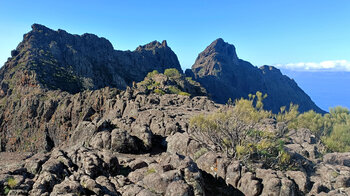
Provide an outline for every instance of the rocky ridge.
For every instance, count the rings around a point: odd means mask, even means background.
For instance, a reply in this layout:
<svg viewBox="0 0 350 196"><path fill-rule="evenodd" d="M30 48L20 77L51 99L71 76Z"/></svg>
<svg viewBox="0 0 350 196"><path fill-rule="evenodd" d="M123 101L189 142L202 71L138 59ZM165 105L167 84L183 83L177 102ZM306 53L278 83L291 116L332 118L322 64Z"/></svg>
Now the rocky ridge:
<svg viewBox="0 0 350 196"><path fill-rule="evenodd" d="M289 106L291 103L299 105L300 112L303 112L313 110L320 113L324 113L310 98L303 90L299 88L295 81L282 74L278 69L272 66L263 66L258 68L246 61L239 59L236 53L236 49L233 45L226 43L223 39L219 38L213 42L202 52L198 56L191 69L186 70L186 74L201 84L211 96L213 100L219 103L226 103L230 97L233 100L241 97L248 98L248 94L254 94L258 91L268 95L264 105L266 110L271 110L275 113L279 112L281 106Z"/></svg>
<svg viewBox="0 0 350 196"><path fill-rule="evenodd" d="M54 31L42 25L37 24L33 24L30 32L24 35L23 40L11 53L12 57L7 61L0 71L1 89L3 95L9 95L13 87L18 85L27 86L39 86L51 90L60 90L75 93L85 90L96 90L107 86L122 89L132 85L132 83L142 81L148 72L155 70L162 72L168 68L174 68L182 72L182 70L176 55L167 45L166 40L161 43L154 41L144 46L140 46L134 51L122 51L114 50L112 45L107 39L98 37L92 34L74 35L70 34L63 30Z"/></svg>

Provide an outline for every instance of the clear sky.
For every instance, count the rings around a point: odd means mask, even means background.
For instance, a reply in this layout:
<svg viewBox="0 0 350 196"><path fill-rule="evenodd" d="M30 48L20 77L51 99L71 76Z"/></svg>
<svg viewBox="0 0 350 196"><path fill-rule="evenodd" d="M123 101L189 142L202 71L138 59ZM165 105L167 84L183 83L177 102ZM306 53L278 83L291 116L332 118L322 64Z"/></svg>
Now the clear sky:
<svg viewBox="0 0 350 196"><path fill-rule="evenodd" d="M169 45L178 56L183 68L189 68L194 62L198 54L216 38L221 37L226 41L235 45L239 57L252 63L257 66L306 62L317 63L325 61L341 60L350 61L350 0L214 0L179 0L175 1L157 0L122 0L99 1L93 0L61 0L57 1L39 0L0 0L0 64L2 65L10 55L10 51L15 48L22 39L22 35L29 31L32 23L39 23L54 29L60 28L74 34L93 33L106 38L110 40L116 49L123 50L134 50L138 45L142 45L154 40L167 40Z"/></svg>

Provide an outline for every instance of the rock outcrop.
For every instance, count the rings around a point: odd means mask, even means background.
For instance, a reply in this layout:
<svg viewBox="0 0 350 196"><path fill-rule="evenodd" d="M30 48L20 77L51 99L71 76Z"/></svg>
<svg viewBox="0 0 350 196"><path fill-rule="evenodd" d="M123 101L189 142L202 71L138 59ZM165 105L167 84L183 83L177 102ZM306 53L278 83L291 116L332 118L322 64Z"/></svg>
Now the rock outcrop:
<svg viewBox="0 0 350 196"><path fill-rule="evenodd" d="M112 151L92 149L93 148L78 147L80 148L59 149L55 149L51 152L46 154L37 154L19 162L18 166L5 171L0 170L0 194L17 195L95 195L140 195L167 195L171 196L184 195L194 195L199 196L205 194L205 186L201 172L196 165L190 158L172 154L165 153L153 156L149 155L130 155L114 153Z"/></svg>
<svg viewBox="0 0 350 196"><path fill-rule="evenodd" d="M209 151L204 148L187 133L178 133L167 137L168 146L167 147L167 152L191 157L202 171L215 177L217 181L222 180L245 195L342 195L349 195L350 191L350 168L347 164L349 159L349 153L333 153L325 154L322 159L318 150L324 148L310 131L304 128L299 130L291 130L286 139L286 149L292 156L292 160L295 161L295 167L283 171L266 168L258 164L246 165L241 161L227 158L221 154ZM273 130L278 132L278 129Z"/></svg>
<svg viewBox="0 0 350 196"><path fill-rule="evenodd" d="M112 130L113 127L108 127L108 123L102 124L105 121L112 121L115 127L121 128L120 132L112 132L112 133L124 135L126 141L133 143L141 140L142 146L138 145L139 150L150 150L153 135L164 137L187 127L189 118L193 115L202 112L214 110L219 107L206 97L197 97L191 98L185 95L167 94L163 95L151 94L147 95L145 91L129 88L125 91L122 91L107 87L102 89L94 91L86 91L73 95L56 91L51 91L25 95L21 95L20 99L11 96L5 100L4 106L1 109L0 125L1 129L1 142L2 150L9 151L30 151L35 152L44 150L49 151L54 147L56 147L69 140L74 145L85 138L89 138L96 132L95 128L100 127L100 137L105 137L102 131L105 129ZM122 131L129 131L130 136L123 134ZM134 140L131 136L135 136L140 139Z"/></svg>
<svg viewBox="0 0 350 196"><path fill-rule="evenodd" d="M71 93L75 93L90 89L90 90L99 89L107 86L125 90L126 86L131 86L133 82L138 82L144 79L148 72L155 70L162 72L168 68L174 68L182 72L179 62L175 54L167 45L166 40L161 43L154 41L144 46L140 46L134 51L121 51L115 50L110 42L104 38L100 38L93 34L75 35L70 34L63 30L54 31L42 25L37 24L33 24L30 32L24 35L23 41L12 52L12 56L0 70L0 75L2 94L8 94L13 87L18 85L27 86L38 86L53 90L57 89Z"/></svg>
<svg viewBox="0 0 350 196"><path fill-rule="evenodd" d="M121 91L113 88L123 89L143 80L148 73L154 70L161 72L168 68L172 68L182 73L177 57L173 51L168 47L165 40L161 43L154 41L144 46L140 46L134 51L120 51L114 50L112 44L107 40L92 34L72 35L63 30L54 31L42 25L34 24L31 31L24 35L23 41L12 51L12 55L0 70L0 151L33 151L44 150L48 151L70 138L71 131L75 129L81 121L91 121L102 117L106 111L110 113L118 108L118 115L122 115L126 106L126 112L135 108L127 107L130 93L125 92L125 98L118 97L125 101L119 102L117 96Z"/></svg>
<svg viewBox="0 0 350 196"><path fill-rule="evenodd" d="M213 100L219 103L226 103L230 97L233 100L243 97L248 99L248 94L254 94L258 91L268 94L267 98L264 102L264 109L271 110L276 113L280 111L280 107L291 105L289 103L298 104L301 112L312 110L317 112L324 113L319 107L317 107L307 94L303 90L299 88L295 81L282 74L278 69L272 66L263 66L259 68L255 67L247 61L242 60L237 57L236 50L234 46L225 42L220 38L211 43L204 51L200 53L191 69L186 70L186 74L192 77L197 81L207 90Z"/></svg>

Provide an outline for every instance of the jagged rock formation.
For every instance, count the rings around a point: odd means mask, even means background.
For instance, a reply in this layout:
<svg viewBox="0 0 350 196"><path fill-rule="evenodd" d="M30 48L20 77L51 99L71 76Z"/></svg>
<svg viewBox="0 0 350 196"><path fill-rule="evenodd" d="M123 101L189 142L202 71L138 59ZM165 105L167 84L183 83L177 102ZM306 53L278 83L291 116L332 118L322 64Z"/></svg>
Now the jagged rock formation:
<svg viewBox="0 0 350 196"><path fill-rule="evenodd" d="M80 121L90 119L92 115L100 116L112 106L108 101L114 98L121 91L109 88L104 90L90 91L83 91L100 89L107 86L124 89L136 82L142 81L148 72L155 70L162 72L169 67L182 71L175 53L168 47L166 41L160 43L155 41L144 46L140 46L134 51L115 51L108 40L91 34L73 35L61 30L55 31L41 25L34 24L31 31L24 35L23 41L12 51L12 55L0 70L0 150L13 151L26 151L49 150L69 137L70 131L75 129Z"/></svg>
<svg viewBox="0 0 350 196"><path fill-rule="evenodd" d="M38 24L34 24L31 31L24 35L24 39L12 53L12 57L7 61L0 71L0 75L2 94L6 95L9 90L15 86L19 85L38 86L53 90L58 89L72 93L76 93L88 89L99 89L107 86L121 89L125 89L127 85L131 86L132 82L138 82L144 79L148 72L155 70L162 72L168 68L175 68L182 72L179 62L175 54L167 45L166 40L161 43L154 41L144 46L140 46L134 51L120 51L114 50L112 44L104 38L100 38L93 34L75 35L70 34L63 30L54 31L44 26Z"/></svg>
<svg viewBox="0 0 350 196"><path fill-rule="evenodd" d="M159 195L203 195L205 189L201 172L196 165L191 159L182 157L178 155L164 153L160 155L152 156L149 155L137 156L113 153L110 151L101 151L89 148L81 147L74 149L56 149L47 154L37 154L21 162L21 169L15 168L8 173L0 173L0 190L9 185L6 179L11 179L16 182L8 193L10 195L33 195L37 196L46 195L121 195L137 195L141 196L146 195L154 196Z"/></svg>
<svg viewBox="0 0 350 196"><path fill-rule="evenodd" d="M49 150L61 144L70 138L74 138L72 131L79 128L81 123L85 121L91 121L95 122L105 119L120 121L117 125L121 128L132 130L136 134L153 134L165 136L173 131L178 130L180 126L185 127L189 117L194 114L193 110L203 111L218 107L205 97L196 97L192 99L188 96L166 95L161 96L153 94L148 95L143 91L136 89L128 89L124 91L113 89L107 87L96 91L86 91L73 95L56 91L42 92L40 93L36 92L18 97L9 96L6 100L2 100L4 104L1 109L0 125L1 129L1 142L2 150L9 151L32 151ZM79 138L90 134L87 127L83 127L82 133L77 136ZM177 117L181 119L173 122ZM142 117L135 122L138 116ZM175 108L177 112L171 111Z"/></svg>
<svg viewBox="0 0 350 196"><path fill-rule="evenodd" d="M220 38L211 43L204 51L199 54L191 70L186 70L186 74L192 77L202 85L216 102L226 103L230 97L232 100L243 97L247 98L248 94L253 94L257 91L269 94L268 96L264 103L265 103L265 109L271 110L276 113L280 111L280 106L289 106L290 103L298 104L301 112L312 110L317 112L324 113L320 108L315 105L307 94L292 80L283 74L277 69L271 66L263 66L259 68L255 67L248 62L238 58L234 46L225 42Z"/></svg>

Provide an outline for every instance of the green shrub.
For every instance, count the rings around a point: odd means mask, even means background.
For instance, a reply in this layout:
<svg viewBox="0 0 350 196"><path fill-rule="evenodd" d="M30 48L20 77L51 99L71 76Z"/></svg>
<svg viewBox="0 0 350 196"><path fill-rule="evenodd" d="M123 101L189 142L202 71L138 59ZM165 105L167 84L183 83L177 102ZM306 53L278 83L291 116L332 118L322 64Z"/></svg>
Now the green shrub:
<svg viewBox="0 0 350 196"><path fill-rule="evenodd" d="M266 95L263 96L259 91L254 95L249 95L249 99L240 99L235 101L233 106L231 103L222 109L207 115L202 114L195 116L190 119L190 136L197 141L210 150L224 153L229 158L236 158L248 165L250 163L257 162L262 163L264 167L268 168L285 169L289 167L291 159L289 153L284 151L284 142L279 138L284 136L283 135L277 136L275 133L264 130L257 129L259 123L264 119L272 117L272 112L264 110L262 101L266 98Z"/></svg>
<svg viewBox="0 0 350 196"><path fill-rule="evenodd" d="M146 171L146 175L153 174L151 173L156 173L156 170L153 168L151 168Z"/></svg>
<svg viewBox="0 0 350 196"><path fill-rule="evenodd" d="M242 158L243 156L248 154L250 153L248 149L249 148L244 147L246 146L237 145L236 148L236 154L238 158Z"/></svg>
<svg viewBox="0 0 350 196"><path fill-rule="evenodd" d="M154 93L161 95L164 95L166 93L162 90L160 89L156 89L155 88Z"/></svg>
<svg viewBox="0 0 350 196"><path fill-rule="evenodd" d="M13 189L18 185L18 181L14 178L13 177L9 177L8 179L7 177L6 183L7 181L7 185L5 186L3 191L4 195L7 195L9 193L11 189Z"/></svg>
<svg viewBox="0 0 350 196"><path fill-rule="evenodd" d="M350 150L350 126L348 125L342 125L338 124L334 126L333 129L329 135L322 138L324 140L323 141L329 150L333 152L349 152Z"/></svg>
<svg viewBox="0 0 350 196"><path fill-rule="evenodd" d="M10 188L6 186L4 189L4 195L7 195L10 191L11 189Z"/></svg>
<svg viewBox="0 0 350 196"><path fill-rule="evenodd" d="M177 94L185 96L190 96L192 95L186 92L181 92Z"/></svg>
<svg viewBox="0 0 350 196"><path fill-rule="evenodd" d="M8 185L11 189L15 188L15 185L16 187L18 183L16 179L12 177L11 177L7 179L7 183Z"/></svg>
<svg viewBox="0 0 350 196"><path fill-rule="evenodd" d="M169 68L171 69L167 69L164 71L164 75L168 76L170 78L180 78L181 76L180 72L176 69L174 68Z"/></svg>
<svg viewBox="0 0 350 196"><path fill-rule="evenodd" d="M225 152L228 157L232 157L236 154L235 150L237 145L241 145L247 138L254 127L260 120L265 118L271 116L271 113L261 109L262 105L258 108L253 106L255 96L250 96L253 97L249 100L241 99L235 102L234 107L229 106L221 110L212 113L208 115L201 115L195 116L190 119L190 126L193 137L197 140L201 142L209 148L213 150L212 145L214 145L217 150ZM260 95L256 97L262 98Z"/></svg>
<svg viewBox="0 0 350 196"><path fill-rule="evenodd" d="M296 119L299 114L298 110L299 106L291 103L288 109L289 110L286 110L286 106L282 106L280 109L280 112L277 114L276 119L279 122L284 122L288 123L292 122Z"/></svg>
<svg viewBox="0 0 350 196"><path fill-rule="evenodd" d="M160 73L156 70L153 71L148 73L147 76L149 78L155 77L154 76L159 74Z"/></svg>
<svg viewBox="0 0 350 196"><path fill-rule="evenodd" d="M330 108L330 112L324 115L311 111L313 110L299 114L298 110L298 106L291 104L288 111L285 110L285 106L281 108L281 112L276 116L277 121L283 122L287 123L289 129L295 129L306 128L312 131L319 140L320 138L330 152L343 152L350 151L350 113L349 109L339 106L334 108Z"/></svg>
<svg viewBox="0 0 350 196"><path fill-rule="evenodd" d="M255 95L249 94L249 99L244 99L242 98L234 102L234 109L236 113L240 115L240 117L244 122L249 123L256 123L263 119L269 118L273 116L272 115L271 111L267 111L263 109L263 100L267 97L266 93L263 97L262 93L258 91Z"/></svg>
<svg viewBox="0 0 350 196"><path fill-rule="evenodd" d="M291 161L291 155L285 151L280 151L279 162L280 166L283 167L288 167Z"/></svg>
<svg viewBox="0 0 350 196"><path fill-rule="evenodd" d="M174 86L169 86L168 89L169 93L172 94L178 94L183 91L181 91L181 90Z"/></svg>
<svg viewBox="0 0 350 196"><path fill-rule="evenodd" d="M151 81L153 82L149 82L147 86L147 89L152 90L155 88L159 87L160 85L160 83L158 82Z"/></svg>
<svg viewBox="0 0 350 196"><path fill-rule="evenodd" d="M173 69L167 69L164 71L164 75L160 73L156 70L153 71L148 73L146 78L142 81L138 83L137 82L137 87L140 87L148 89L151 93L153 91L154 93L162 95L167 94L176 94L186 96L191 96L191 94L187 92L183 92L181 89L185 87L183 86L190 85L199 85L189 77L187 78L182 77L182 75L177 69L171 68ZM166 80L163 81L164 78L159 78L162 80L162 85L161 83L154 80L154 76L155 76L158 75L167 76ZM189 84L185 83L187 82L191 83Z"/></svg>
<svg viewBox="0 0 350 196"><path fill-rule="evenodd" d="M312 131L317 137L321 137L322 133L330 129L325 122L325 120L321 114L317 113L312 110L308 111L299 115L293 120L290 121L288 127L291 129L306 128Z"/></svg>

